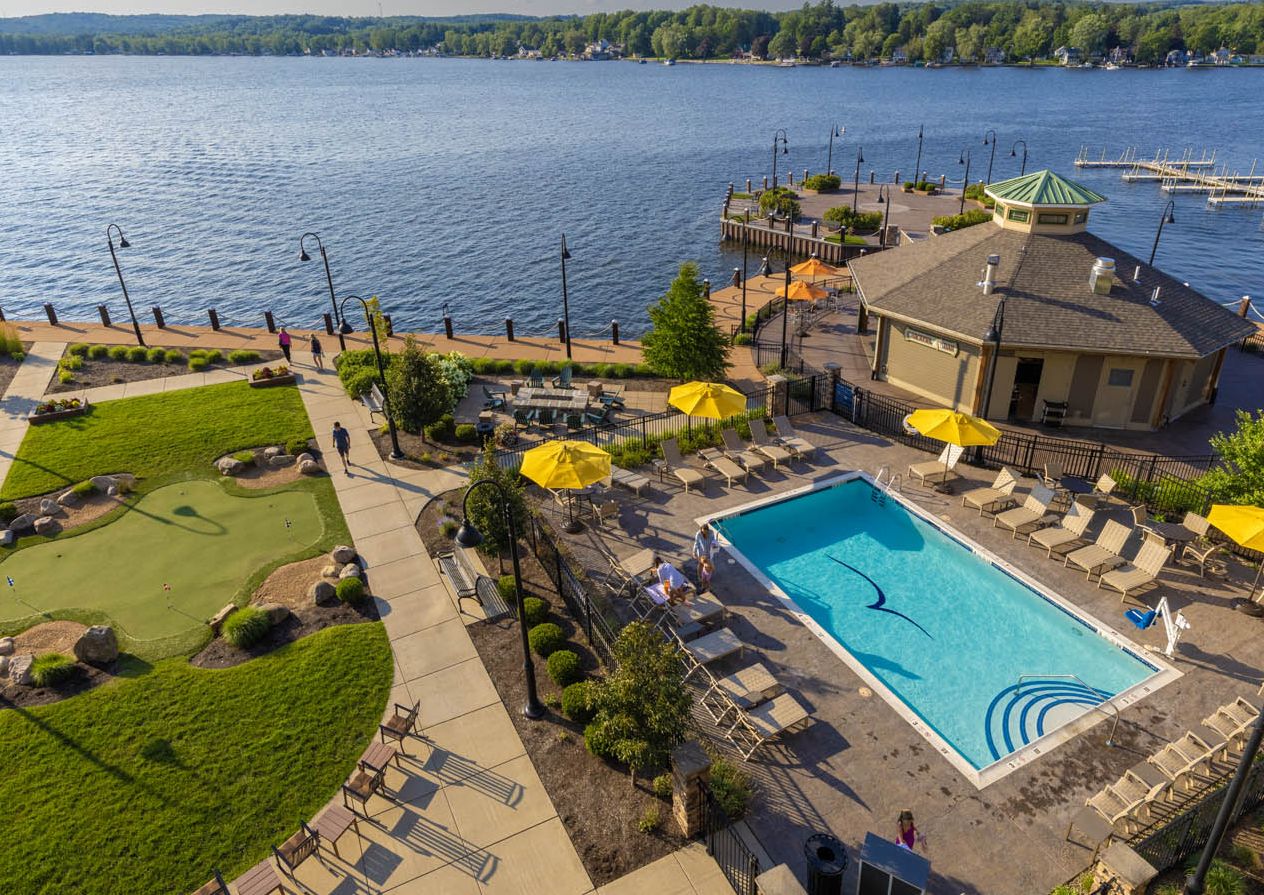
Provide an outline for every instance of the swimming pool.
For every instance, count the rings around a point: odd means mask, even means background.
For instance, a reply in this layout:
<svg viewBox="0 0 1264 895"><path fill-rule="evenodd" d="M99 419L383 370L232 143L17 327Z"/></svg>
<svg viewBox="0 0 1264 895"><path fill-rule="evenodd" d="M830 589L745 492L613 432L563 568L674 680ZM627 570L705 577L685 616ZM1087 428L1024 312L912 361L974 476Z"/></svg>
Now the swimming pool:
<svg viewBox="0 0 1264 895"><path fill-rule="evenodd" d="M1176 677L1174 669L1138 649L897 494L877 490L863 473L850 475L711 518L730 552L808 625L838 655L936 745L940 752L981 787L1062 741Z"/></svg>

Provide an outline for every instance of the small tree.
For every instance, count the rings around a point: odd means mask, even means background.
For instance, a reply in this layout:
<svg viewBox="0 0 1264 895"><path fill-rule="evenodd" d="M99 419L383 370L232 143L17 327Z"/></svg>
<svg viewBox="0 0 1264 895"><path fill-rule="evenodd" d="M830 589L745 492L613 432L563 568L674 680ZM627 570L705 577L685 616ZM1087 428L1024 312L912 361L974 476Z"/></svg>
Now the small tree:
<svg viewBox="0 0 1264 895"><path fill-rule="evenodd" d="M509 532L500 498L492 487L480 487L469 497L468 512L471 521L484 536L486 548L499 552L510 545ZM506 469L497 462L491 444L487 441L477 463L471 471L470 479L471 485L486 479L491 479L499 483L504 489L514 513L514 519L520 534L525 532L528 521L528 514L519 475L516 469Z"/></svg>
<svg viewBox="0 0 1264 895"><path fill-rule="evenodd" d="M681 379L721 380L728 365L729 340L714 323L714 311L703 290L696 264L689 262L681 265L680 272L665 295L648 311L653 329L643 337L643 357L656 373L667 378Z"/></svg>
<svg viewBox="0 0 1264 895"><path fill-rule="evenodd" d="M408 432L422 434L426 426L452 410L454 403L451 389L445 376L438 355L424 353L411 335L406 338L403 350L392 358L386 371L387 393L390 411L398 426Z"/></svg>
<svg viewBox="0 0 1264 895"><path fill-rule="evenodd" d="M1210 444L1223 460L1223 465L1206 473L1200 480L1214 500L1231 503L1264 506L1264 410L1254 414L1244 409L1235 412L1236 431L1229 433L1221 432L1211 437Z"/></svg>
<svg viewBox="0 0 1264 895"><path fill-rule="evenodd" d="M592 691L591 704L597 714L584 732L590 750L602 757L613 758L628 765L633 787L640 770L666 765L671 748L684 739L693 698L682 682L677 652L652 625L638 621L630 624L621 631L613 649L617 664L615 670Z"/></svg>

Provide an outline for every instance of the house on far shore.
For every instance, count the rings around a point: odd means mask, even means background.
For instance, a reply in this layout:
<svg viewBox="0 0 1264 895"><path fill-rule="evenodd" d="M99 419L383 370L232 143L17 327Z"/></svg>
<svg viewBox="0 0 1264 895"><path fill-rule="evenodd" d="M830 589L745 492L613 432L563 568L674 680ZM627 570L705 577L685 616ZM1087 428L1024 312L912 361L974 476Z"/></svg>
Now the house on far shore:
<svg viewBox="0 0 1264 895"><path fill-rule="evenodd" d="M986 47L984 54L984 65L1003 65L1006 61L1006 55L1003 49L996 47Z"/></svg>
<svg viewBox="0 0 1264 895"><path fill-rule="evenodd" d="M1082 60L1082 56L1081 51L1077 48L1065 46L1060 46L1054 52L1054 57L1058 59L1060 65L1066 66L1079 64Z"/></svg>
<svg viewBox="0 0 1264 895"><path fill-rule="evenodd" d="M1165 65L1169 67L1183 67L1190 60L1185 51L1180 49L1172 49L1166 54L1165 61Z"/></svg>
<svg viewBox="0 0 1264 895"><path fill-rule="evenodd" d="M1257 330L1254 324L1086 230L1091 208L1105 197L1047 170L989 185L984 192L996 202L991 221L849 261L861 307L856 328L863 333L876 328L871 374L937 404L994 419L1137 430L1155 430L1214 399L1226 349ZM983 408L990 362L996 351L989 407Z"/></svg>

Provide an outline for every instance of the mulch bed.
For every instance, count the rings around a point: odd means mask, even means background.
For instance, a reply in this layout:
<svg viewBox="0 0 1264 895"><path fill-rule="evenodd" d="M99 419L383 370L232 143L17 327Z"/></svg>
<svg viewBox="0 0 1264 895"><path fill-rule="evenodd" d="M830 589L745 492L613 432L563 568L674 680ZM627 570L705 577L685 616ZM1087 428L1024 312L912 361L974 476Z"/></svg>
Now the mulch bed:
<svg viewBox="0 0 1264 895"><path fill-rule="evenodd" d="M21 361L16 361L7 356L0 356L0 396L4 393L15 376L21 364ZM23 343L23 351L28 354L34 343Z"/></svg>
<svg viewBox="0 0 1264 895"><path fill-rule="evenodd" d="M462 499L465 489L454 489L438 495L427 504L417 518L415 525L428 551L432 556L451 551L454 545L453 538L455 531L450 535L444 534L442 527L445 522L455 523L459 525ZM495 573L497 567L493 564L488 570Z"/></svg>
<svg viewBox="0 0 1264 895"><path fill-rule="evenodd" d="M115 678L114 665L104 669L82 663L75 663L75 673L56 687L40 688L15 685L6 678L4 682L5 686L0 691L0 710L8 708L26 708L53 703L88 691Z"/></svg>
<svg viewBox="0 0 1264 895"><path fill-rule="evenodd" d="M633 787L627 772L585 752L582 727L562 716L559 707L561 691L548 676L545 661L535 656L538 696L549 708L545 717L531 722L520 713L526 697L519 632L514 618L472 625L468 630L479 653L585 868L598 887L671 853L687 844L672 817L670 800L660 800L652 793L649 773ZM564 605L554 591L542 566L526 547L521 554L525 591L550 603L550 620L560 625L569 640L567 647L577 653L590 677L601 669L582 631L570 620ZM649 806L656 805L663 823L654 833L640 833L636 824ZM488 570L495 572L497 564L495 557L483 557Z"/></svg>
<svg viewBox="0 0 1264 895"><path fill-rule="evenodd" d="M121 383L143 381L171 376L185 375L190 373L186 362L167 364L153 364L146 362L117 361L106 358L93 360L84 357L82 369L73 372L74 381L68 384L59 383L55 375L50 384L48 394L81 391L85 389ZM267 364L283 357L279 350L261 350L258 365ZM221 363L209 365L203 373L232 366L225 360ZM187 357L188 349L180 348L181 353ZM220 349L226 356L229 351Z"/></svg>
<svg viewBox="0 0 1264 895"><path fill-rule="evenodd" d="M378 621L379 617L374 601L366 598L357 606L339 603L328 607L314 606L295 610L281 623L272 627L263 639L248 649L236 648L221 637L216 638L190 659L190 664L204 668L226 668L238 665L328 627L336 625Z"/></svg>
<svg viewBox="0 0 1264 895"><path fill-rule="evenodd" d="M481 453L481 447L477 444L436 442L422 439L421 436L398 430L397 434L401 450L405 455L403 460L389 460L390 463L406 468L419 469L430 469L439 468L469 460ZM392 445L389 433L371 430L370 435L381 459L387 459L392 450Z"/></svg>

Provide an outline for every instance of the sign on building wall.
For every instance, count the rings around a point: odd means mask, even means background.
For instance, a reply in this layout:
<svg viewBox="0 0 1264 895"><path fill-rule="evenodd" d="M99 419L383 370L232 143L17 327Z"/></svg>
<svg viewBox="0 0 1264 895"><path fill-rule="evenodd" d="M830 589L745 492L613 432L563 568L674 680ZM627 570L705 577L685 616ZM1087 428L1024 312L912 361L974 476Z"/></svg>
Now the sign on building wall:
<svg viewBox="0 0 1264 895"><path fill-rule="evenodd" d="M904 328L904 340L940 351L955 357L959 352L959 344L953 340L949 340L910 328Z"/></svg>

